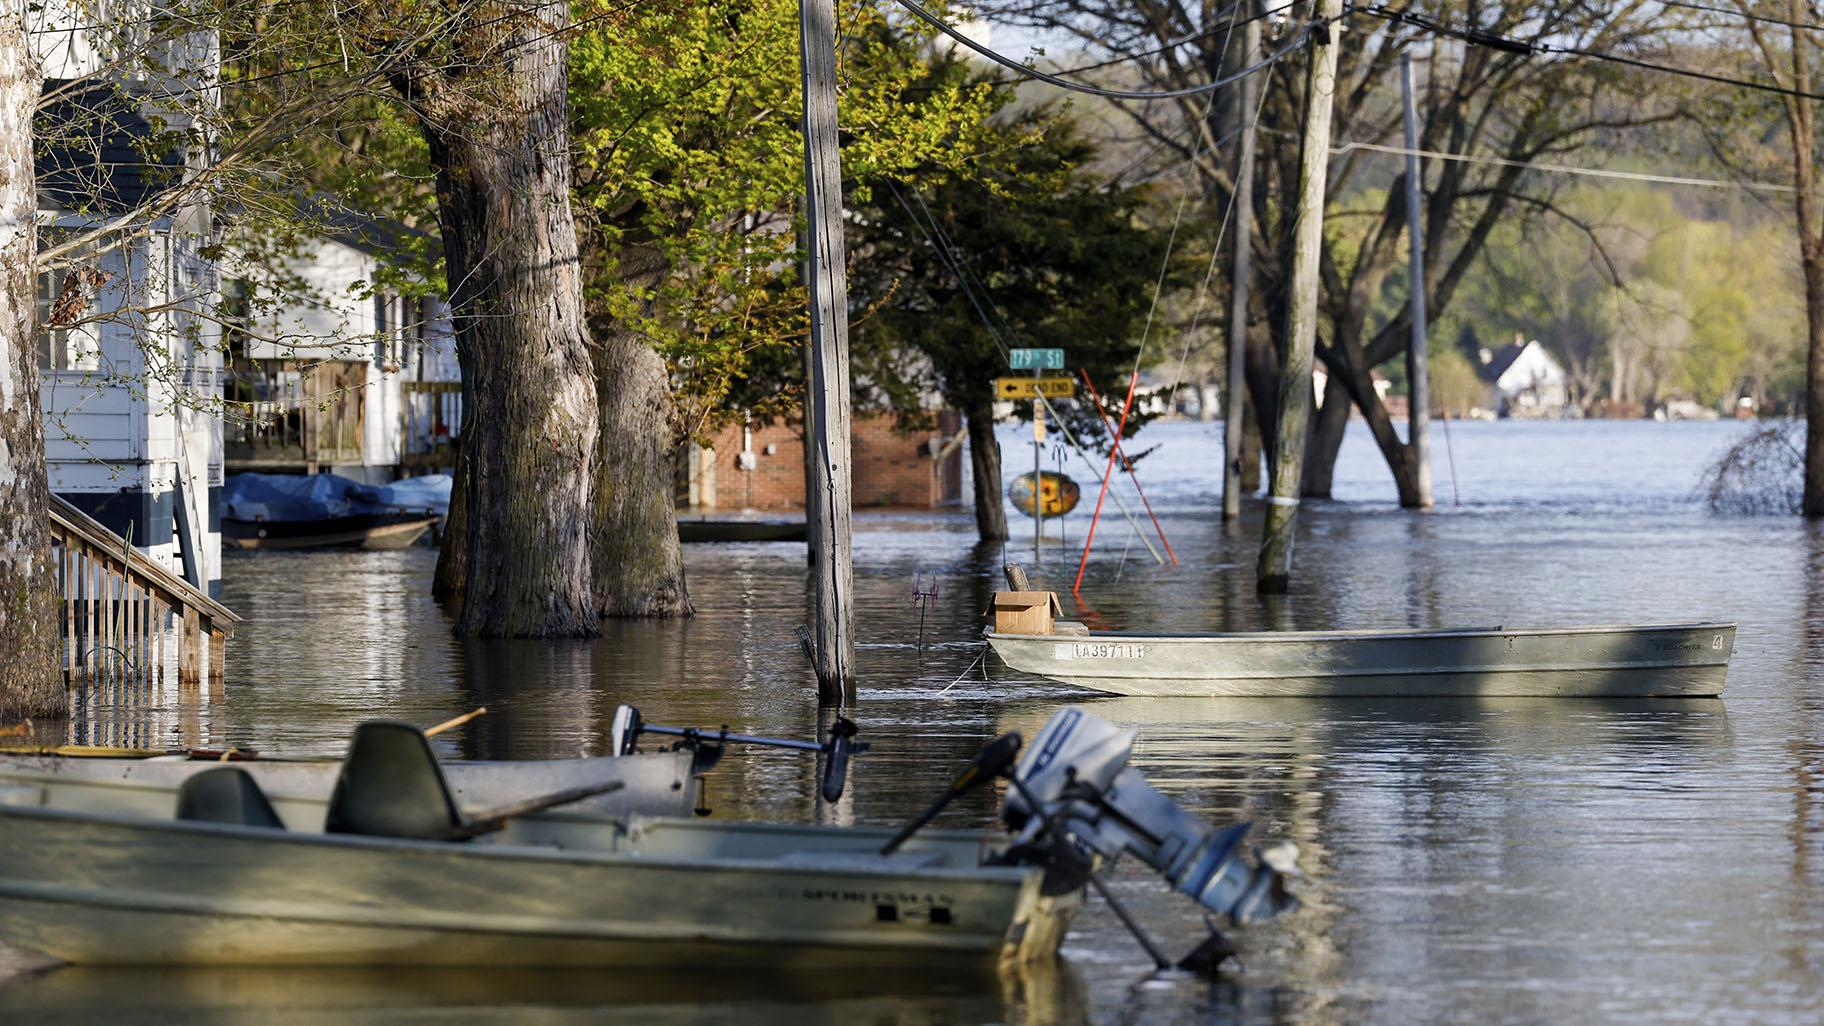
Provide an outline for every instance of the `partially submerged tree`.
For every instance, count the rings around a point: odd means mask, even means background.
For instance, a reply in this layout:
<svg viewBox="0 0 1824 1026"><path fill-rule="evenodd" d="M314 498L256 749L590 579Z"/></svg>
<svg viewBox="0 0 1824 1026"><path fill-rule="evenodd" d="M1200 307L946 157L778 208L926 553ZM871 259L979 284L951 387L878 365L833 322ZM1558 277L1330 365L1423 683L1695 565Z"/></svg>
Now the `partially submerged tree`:
<svg viewBox="0 0 1824 1026"><path fill-rule="evenodd" d="M38 63L29 45L23 5L15 5L0 13L0 139L0 279L0 654L0 720L61 712L64 699L59 671L56 579L46 521L49 503L36 357L36 199L32 119L40 94Z"/></svg>
<svg viewBox="0 0 1824 1026"><path fill-rule="evenodd" d="M1345 16L1336 97L1330 203L1348 209L1342 234L1328 232L1323 258L1318 355L1329 374L1325 402L1307 451L1304 492L1325 496L1351 405L1362 412L1405 505L1418 501L1411 454L1371 383L1372 370L1404 353L1408 336L1402 267L1406 258L1404 186L1395 159L1373 148L1400 145L1399 60L1411 51L1421 67L1419 149L1470 156L1475 160L1423 160L1427 309L1442 316L1494 227L1517 213L1554 213L1554 180L1525 172L1525 163L1563 155L1624 129L1663 122L1674 115L1667 105L1652 103L1656 81L1606 65L1533 53L1527 40L1624 55L1652 48L1668 30L1652 5L1631 1L1598 9L1578 0L1510 0L1489 4L1423 0L1394 12ZM1238 21L1271 8L1283 25L1265 44L1269 52L1296 52L1302 32L1336 30L1307 24L1307 8L1248 4L1136 8L1113 0L990 0L986 8L1048 30L1069 33L1131 80L1158 89L1185 89L1237 70ZM1263 138L1256 178L1252 301L1256 311L1247 347L1249 389L1262 434L1270 436L1277 415L1278 357L1285 318L1292 196L1297 183L1297 133L1304 85L1298 62L1282 60L1270 70L1260 115ZM1233 192L1231 154L1223 143L1244 115L1226 92L1116 105L1138 133L1158 146L1159 161L1188 165L1199 193L1210 198L1211 229ZM1349 238L1346 256L1334 243Z"/></svg>
<svg viewBox="0 0 1824 1026"><path fill-rule="evenodd" d="M463 481L467 564L458 632L470 636L587 636L599 632L588 531L599 425L595 369L583 315L582 276L572 212L566 71L570 10L567 0L487 0L459 5L411 4L406 11L368 8L360 26L363 46L389 60L402 44L413 49L390 66L387 76L418 122L436 175L437 204L464 395ZM422 20L438 26L437 34L417 32Z"/></svg>

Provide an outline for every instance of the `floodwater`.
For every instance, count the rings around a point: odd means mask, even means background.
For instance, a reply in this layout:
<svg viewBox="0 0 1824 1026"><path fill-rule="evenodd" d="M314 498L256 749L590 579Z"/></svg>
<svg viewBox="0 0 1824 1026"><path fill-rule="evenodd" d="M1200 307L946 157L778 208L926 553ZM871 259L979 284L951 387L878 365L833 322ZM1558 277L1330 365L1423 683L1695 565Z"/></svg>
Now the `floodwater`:
<svg viewBox="0 0 1824 1026"><path fill-rule="evenodd" d="M998 581L1001 548L976 546L967 513L861 515L856 527L861 729L874 748L856 760L848 793L834 808L819 805L808 761L789 752L737 752L710 779L716 815L892 824L921 806L975 750L1001 730L1031 731L1073 701L1141 731L1134 763L1163 791L1212 821L1253 820L1260 838L1291 838L1301 847L1303 910L1237 934L1244 967L1218 981L1159 976L1102 903L1091 900L1055 969L985 979L825 974L745 980L708 967L678 976L60 970L0 988L0 1019L8 1022L255 1023L295 1022L1061 1024L1278 1023L1818 1023L1824 1007L1824 529L1792 519L1712 516L1694 496L1701 466L1746 429L1735 424L1453 423L1450 454L1434 428L1438 508L1401 512L1369 438L1352 424L1332 502L1302 508L1294 595L1269 606L1252 592L1259 503L1232 529L1216 516L1221 444L1217 425L1155 424L1140 436L1142 481L1181 562L1160 567L1109 504L1082 589L1105 624L1166 629L1519 625L1719 618L1741 623L1725 698L1694 702L1169 700L1098 698L978 663L980 615ZM801 545L691 547L688 580L700 615L688 622L611 624L594 643L458 644L427 594L433 551L232 557L224 600L249 620L228 648L228 688L211 703L157 688L129 712L98 696L71 733L301 754L338 752L352 724L375 715L432 723L482 704L490 713L438 742L446 753L495 758L600 754L617 703L636 703L649 721L808 737L817 727L814 687L793 634L807 603ZM1188 951L1203 930L1196 910L1138 865L1119 865L1112 883L1167 948ZM1097 480L1077 464L1086 499L1034 559L1027 520L1004 555L1033 568L1038 585L1068 592ZM981 793L944 814L948 825L990 827L993 798ZM1029 466L1030 446L1012 430L1004 436L1009 467Z"/></svg>

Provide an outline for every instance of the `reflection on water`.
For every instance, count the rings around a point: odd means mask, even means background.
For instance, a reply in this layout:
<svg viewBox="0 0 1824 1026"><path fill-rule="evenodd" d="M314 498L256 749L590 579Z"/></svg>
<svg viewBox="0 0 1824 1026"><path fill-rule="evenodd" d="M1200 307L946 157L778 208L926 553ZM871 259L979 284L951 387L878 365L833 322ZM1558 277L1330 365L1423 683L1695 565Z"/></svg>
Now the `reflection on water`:
<svg viewBox="0 0 1824 1026"><path fill-rule="evenodd" d="M1104 699L1010 673L975 641L1003 551L974 543L968 516L862 515L855 534L862 733L875 747L854 762L849 792L832 808L819 805L810 762L790 751L740 751L716 770L708 796L718 815L891 824L919 807L991 736L1009 728L1030 732L1072 700L1141 731L1134 761L1164 792L1211 819L1251 818L1261 838L1293 838L1302 849L1304 911L1237 935L1247 971L1220 982L1147 978L1146 961L1103 904L1092 900L1066 945L1066 968L1042 978L979 981L875 980L859 991L832 980L770 980L757 990L714 970L652 981L375 977L368 981L308 974L145 973L146 1003L118 999L135 988L99 970L63 971L0 989L0 1020L181 1022L354 1021L858 1021L887 1023L1538 1022L1815 1022L1824 958L1824 530L1787 520L1712 518L1691 500L1698 467L1739 430L1735 425L1453 424L1464 506L1402 513L1366 436L1351 433L1337 481L1349 504L1308 503L1301 514L1296 594L1267 606L1252 593L1258 506L1238 528L1214 517L1220 433L1199 424L1148 428L1162 447L1141 466L1182 565L1157 568L1116 519L1086 573L1084 595L1109 625L1185 629L1454 626L1723 619L1741 623L1725 699L1689 702L1200 700ZM505 758L602 753L615 705L635 702L649 720L804 736L818 728L814 687L793 635L807 602L803 549L791 544L688 548L694 621L613 625L591 643L457 643L426 593L435 553L270 554L229 560L225 600L250 621L229 649L229 686L219 702L160 690L131 712L97 705L70 730L298 753L336 753L356 721L379 714L429 724L481 704L491 713L437 742L447 754ZM1189 950L1205 929L1195 909L1136 866L1118 866L1110 881L1169 949ZM1066 588L1076 565L1053 541L1033 568L1029 536L1007 548L1044 586ZM978 792L943 814L948 825L991 825L996 796ZM939 581L920 650L914 575ZM1074 513L1065 536L1080 539L1088 520ZM1438 495L1451 495L1440 455Z"/></svg>

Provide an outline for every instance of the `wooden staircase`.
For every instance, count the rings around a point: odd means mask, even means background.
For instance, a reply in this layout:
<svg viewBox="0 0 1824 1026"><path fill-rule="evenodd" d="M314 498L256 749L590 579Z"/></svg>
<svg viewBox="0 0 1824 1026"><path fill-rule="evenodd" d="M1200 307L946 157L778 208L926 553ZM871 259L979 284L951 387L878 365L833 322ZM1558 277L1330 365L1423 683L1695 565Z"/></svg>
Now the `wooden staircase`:
<svg viewBox="0 0 1824 1026"><path fill-rule="evenodd" d="M208 674L212 688L222 683L225 643L241 618L197 587L135 550L127 539L116 534L67 501L51 495L50 522L61 595L65 678L72 683L87 679L163 678L168 662L168 643L175 633L179 683L193 686L202 680L206 645Z"/></svg>

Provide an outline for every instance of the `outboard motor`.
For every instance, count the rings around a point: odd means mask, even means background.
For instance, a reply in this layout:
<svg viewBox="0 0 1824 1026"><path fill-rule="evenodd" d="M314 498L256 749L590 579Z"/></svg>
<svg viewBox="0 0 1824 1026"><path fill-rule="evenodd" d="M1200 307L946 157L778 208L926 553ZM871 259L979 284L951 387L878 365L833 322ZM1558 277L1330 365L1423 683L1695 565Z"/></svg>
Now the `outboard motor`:
<svg viewBox="0 0 1824 1026"><path fill-rule="evenodd" d="M1055 714L1016 764L1002 814L1024 841L1035 840L1048 830L1061 833L1074 845L1111 861L1129 853L1159 871L1176 889L1238 925L1268 918L1296 907L1298 900L1286 891L1285 878L1296 874L1296 848L1287 841L1255 854L1256 863L1248 860L1241 844L1250 824L1217 829L1188 813L1151 786L1137 770L1127 767L1135 735L1074 707Z"/></svg>

